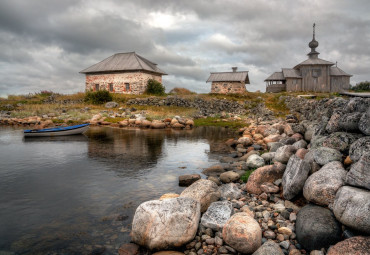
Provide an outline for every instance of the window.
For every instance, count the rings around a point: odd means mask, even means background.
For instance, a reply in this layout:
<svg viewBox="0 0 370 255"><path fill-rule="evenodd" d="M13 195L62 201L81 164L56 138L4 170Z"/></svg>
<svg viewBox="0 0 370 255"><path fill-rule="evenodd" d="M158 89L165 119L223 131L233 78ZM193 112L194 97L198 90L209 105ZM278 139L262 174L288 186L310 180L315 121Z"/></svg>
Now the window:
<svg viewBox="0 0 370 255"><path fill-rule="evenodd" d="M321 69L312 69L312 77L317 78L315 77L320 77L321 75Z"/></svg>
<svg viewBox="0 0 370 255"><path fill-rule="evenodd" d="M113 92L113 83L110 83L109 86L109 91L112 92Z"/></svg>
<svg viewBox="0 0 370 255"><path fill-rule="evenodd" d="M130 90L130 84L129 83L125 83L125 90L128 91Z"/></svg>
<svg viewBox="0 0 370 255"><path fill-rule="evenodd" d="M95 84L95 91L99 91L99 84Z"/></svg>

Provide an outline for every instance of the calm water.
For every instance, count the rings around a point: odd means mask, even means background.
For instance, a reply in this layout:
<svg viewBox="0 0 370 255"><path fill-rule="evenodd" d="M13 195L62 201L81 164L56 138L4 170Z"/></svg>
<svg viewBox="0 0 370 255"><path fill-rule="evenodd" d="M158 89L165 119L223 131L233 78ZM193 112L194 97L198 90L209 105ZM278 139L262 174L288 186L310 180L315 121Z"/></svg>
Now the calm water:
<svg viewBox="0 0 370 255"><path fill-rule="evenodd" d="M185 174L200 173L202 169L217 162L216 155L222 151L224 140L234 135L225 128L198 128L189 131L91 128L86 135L55 138L23 138L21 129L0 128L0 254L11 252L18 254L87 254L105 249L104 254L114 254L121 244L129 241L130 224L136 207L143 201L159 198L162 194L170 192L181 192L182 188L178 187L178 176Z"/></svg>

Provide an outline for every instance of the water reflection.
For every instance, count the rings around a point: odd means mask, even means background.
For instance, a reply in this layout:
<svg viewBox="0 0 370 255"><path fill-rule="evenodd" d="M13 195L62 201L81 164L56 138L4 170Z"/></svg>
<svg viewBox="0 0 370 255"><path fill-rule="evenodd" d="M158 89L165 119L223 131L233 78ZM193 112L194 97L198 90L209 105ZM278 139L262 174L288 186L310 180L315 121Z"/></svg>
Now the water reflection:
<svg viewBox="0 0 370 255"><path fill-rule="evenodd" d="M119 245L130 240L129 233L132 217L137 206L144 201L157 198L167 192L180 192L184 188L178 187L178 176L184 174L200 173L203 168L215 163L213 152L222 151L225 139L232 135L226 130L214 128L200 128L185 131L161 130L119 129L93 127L83 136L23 138L21 130L0 128L0 253L10 251L22 254L90 254L98 245L106 247L105 254L115 254Z"/></svg>

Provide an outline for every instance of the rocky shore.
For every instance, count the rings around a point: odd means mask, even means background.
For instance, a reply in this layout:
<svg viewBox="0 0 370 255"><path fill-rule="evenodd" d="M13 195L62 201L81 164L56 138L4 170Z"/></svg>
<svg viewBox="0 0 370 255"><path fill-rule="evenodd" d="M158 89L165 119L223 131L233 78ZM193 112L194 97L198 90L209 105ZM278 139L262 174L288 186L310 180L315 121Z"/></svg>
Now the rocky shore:
<svg viewBox="0 0 370 255"><path fill-rule="evenodd" d="M292 113L283 121L263 121L239 130L239 138L226 141L231 153L221 158L219 164L203 170L203 174L208 177L202 180L200 175L180 176L179 183L188 187L180 194L166 194L157 200L147 201L137 208L132 225L132 243L122 245L118 254L185 254L190 255L213 254L286 254L292 255L305 254L319 255L352 254L370 254L370 103L369 99L353 98L349 100L337 98L318 101L284 98Z"/></svg>

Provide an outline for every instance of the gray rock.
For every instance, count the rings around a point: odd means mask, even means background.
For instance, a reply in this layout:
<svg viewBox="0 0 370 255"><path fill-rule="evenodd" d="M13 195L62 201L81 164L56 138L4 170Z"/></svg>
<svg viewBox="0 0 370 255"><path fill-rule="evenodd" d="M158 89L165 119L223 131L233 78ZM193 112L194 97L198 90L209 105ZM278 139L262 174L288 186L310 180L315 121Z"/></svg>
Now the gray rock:
<svg viewBox="0 0 370 255"><path fill-rule="evenodd" d="M107 109L111 108L115 108L119 106L118 103L111 101L113 102L108 102L105 104L105 108L109 108Z"/></svg>
<svg viewBox="0 0 370 255"><path fill-rule="evenodd" d="M361 117L363 113L359 112L355 112L351 113L348 113L341 116L338 125L339 123L339 126L340 130L348 132L355 132L359 130L359 124Z"/></svg>
<svg viewBox="0 0 370 255"><path fill-rule="evenodd" d="M199 174L191 174L189 175L185 175L179 176L179 186L184 186L182 187L186 186L185 187L189 186L196 181L202 178L201 177Z"/></svg>
<svg viewBox="0 0 370 255"><path fill-rule="evenodd" d="M333 207L333 211L337 219L343 224L349 227L360 231L365 233L370 234L370 191L348 186L342 186L338 191L335 198Z"/></svg>
<svg viewBox="0 0 370 255"><path fill-rule="evenodd" d="M278 148L282 147L283 146L285 145L279 142L271 142L267 144L268 147L270 152L276 152Z"/></svg>
<svg viewBox="0 0 370 255"><path fill-rule="evenodd" d="M286 138L282 138L279 142L283 143L285 145L291 145L295 143L296 141L294 138L290 137L284 137Z"/></svg>
<svg viewBox="0 0 370 255"><path fill-rule="evenodd" d="M188 187L184 190L182 192L179 197L187 197L192 198L200 202L201 208L201 212L205 212L211 203L216 201L218 200L220 196L220 192L218 191L218 187L216 183L209 180L206 180L202 179L197 181Z"/></svg>
<svg viewBox="0 0 370 255"><path fill-rule="evenodd" d="M253 168L257 168L261 167L265 165L265 162L263 158L258 155L254 154L252 155L247 159L246 163L248 167L252 169Z"/></svg>
<svg viewBox="0 0 370 255"><path fill-rule="evenodd" d="M266 164L267 164L271 163L274 158L276 153L274 152L268 152L261 155L261 156L264 160Z"/></svg>
<svg viewBox="0 0 370 255"><path fill-rule="evenodd" d="M353 134L345 132L335 132L326 137L322 144L322 146L338 150L341 152L347 153L351 144L356 140L362 136L358 134Z"/></svg>
<svg viewBox="0 0 370 255"><path fill-rule="evenodd" d="M318 147L314 152L314 156L315 162L319 164L320 165L324 165L330 162L335 161L342 161L342 154L337 150L325 147Z"/></svg>
<svg viewBox="0 0 370 255"><path fill-rule="evenodd" d="M221 182L217 176L209 176L207 179L214 182L219 186L221 185Z"/></svg>
<svg viewBox="0 0 370 255"><path fill-rule="evenodd" d="M211 176L219 175L224 172L225 172L225 170L223 166L221 165L216 165L212 166L203 170L202 172L204 175Z"/></svg>
<svg viewBox="0 0 370 255"><path fill-rule="evenodd" d="M368 112L363 113L362 117L361 117L359 122L359 126L358 126L360 131L366 135L370 136L370 108L366 111Z"/></svg>
<svg viewBox="0 0 370 255"><path fill-rule="evenodd" d="M215 231L222 231L223 227L229 218L230 218L233 211L233 207L231 202L229 201L218 201L212 203L207 210L203 215L201 219L201 225L202 225L207 228L210 228Z"/></svg>
<svg viewBox="0 0 370 255"><path fill-rule="evenodd" d="M325 165L318 171L309 176L304 186L303 190L303 194L305 198L309 201L317 204L326 206L334 202L335 197L337 190L345 184L344 181L347 174L341 163L337 161L333 161Z"/></svg>
<svg viewBox="0 0 370 255"><path fill-rule="evenodd" d="M283 241L278 244L285 249L288 249L290 245L289 241Z"/></svg>
<svg viewBox="0 0 370 255"><path fill-rule="evenodd" d="M259 249L252 254L253 255L284 255L284 254L278 244L273 241L269 240L270 241L265 242Z"/></svg>
<svg viewBox="0 0 370 255"><path fill-rule="evenodd" d="M247 161L250 156L255 154L258 155L260 154L256 151L254 150L253 150L244 155L239 159L242 161Z"/></svg>
<svg viewBox="0 0 370 255"><path fill-rule="evenodd" d="M228 183L230 184L221 185L219 189L220 197L226 199L239 199L241 196L241 191L235 183Z"/></svg>
<svg viewBox="0 0 370 255"><path fill-rule="evenodd" d="M337 132L341 130L340 129L339 123L342 115L343 117L344 113L344 112L340 110L335 110L337 111L334 111L330 118L330 119L327 124L325 130L329 133Z"/></svg>
<svg viewBox="0 0 370 255"><path fill-rule="evenodd" d="M285 171L282 179L283 191L283 195L285 199L289 200L293 198L302 191L309 172L310 171L310 167L309 163L301 159L298 156L294 155L290 157L290 158Z"/></svg>
<svg viewBox="0 0 370 255"><path fill-rule="evenodd" d="M291 127L294 133L299 133L303 135L305 134L306 130L307 129L303 126L305 125L300 124L296 124L292 123L288 125L292 126Z"/></svg>
<svg viewBox="0 0 370 255"><path fill-rule="evenodd" d="M370 106L370 100L368 100L368 98L353 97L355 98L351 98L347 104L344 109L345 112L364 112L368 110Z"/></svg>
<svg viewBox="0 0 370 255"><path fill-rule="evenodd" d="M290 145L285 145L281 147L276 151L276 152L274 160L282 163L285 164L288 162L290 157L296 152L296 148L294 146Z"/></svg>
<svg viewBox="0 0 370 255"><path fill-rule="evenodd" d="M197 231L200 217L200 206L199 202L191 198L175 198L161 201L159 200L154 200L142 203L136 210L132 225L131 237L133 242L146 247L151 250L156 249L160 250L172 247L179 247L194 239Z"/></svg>
<svg viewBox="0 0 370 255"><path fill-rule="evenodd" d="M315 149L323 146L323 144L327 138L327 136L323 136L319 135L318 136L314 136L311 140L310 147L311 149Z"/></svg>
<svg viewBox="0 0 370 255"><path fill-rule="evenodd" d="M220 180L225 183L235 182L235 181L239 180L240 177L239 174L238 174L233 171L228 171L226 172L221 174L220 176Z"/></svg>
<svg viewBox="0 0 370 255"><path fill-rule="evenodd" d="M304 140L300 140L291 145L297 150L301 148L307 148L307 142Z"/></svg>
<svg viewBox="0 0 370 255"><path fill-rule="evenodd" d="M328 209L322 207L309 204L305 206L298 212L297 216L296 225L296 229L297 241L306 249L310 251L313 250L319 250L322 248L327 248L341 240L341 227L340 223L336 220L332 212Z"/></svg>
<svg viewBox="0 0 370 255"><path fill-rule="evenodd" d="M353 162L357 162L365 152L369 152L370 150L370 136L365 136L367 137L363 137L355 141L350 147L349 151L349 155L351 159Z"/></svg>
<svg viewBox="0 0 370 255"><path fill-rule="evenodd" d="M352 165L346 177L346 181L349 185L354 186L365 188L369 190L370 190L370 152L365 152L367 153L363 154L359 161L353 164Z"/></svg>
<svg viewBox="0 0 370 255"><path fill-rule="evenodd" d="M304 139L309 142L309 140L310 142L313 136L314 130L312 127L311 129L307 129L305 133L304 134Z"/></svg>

